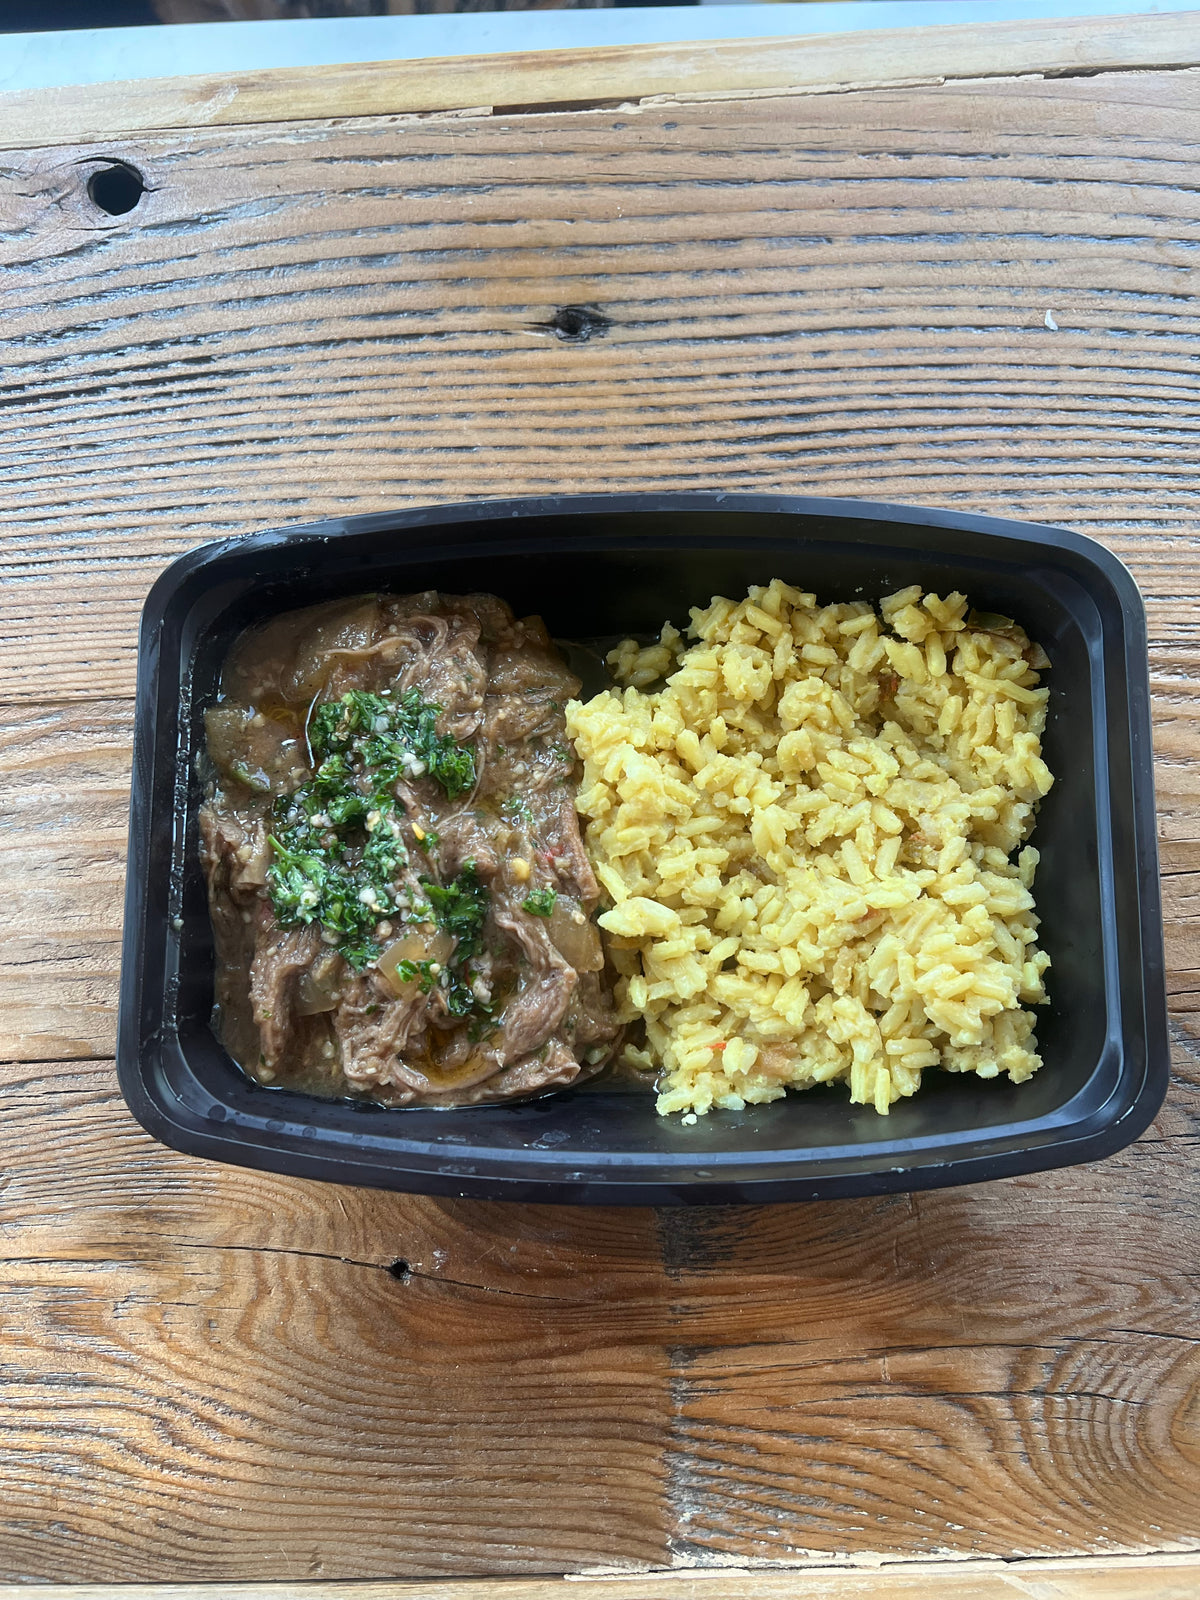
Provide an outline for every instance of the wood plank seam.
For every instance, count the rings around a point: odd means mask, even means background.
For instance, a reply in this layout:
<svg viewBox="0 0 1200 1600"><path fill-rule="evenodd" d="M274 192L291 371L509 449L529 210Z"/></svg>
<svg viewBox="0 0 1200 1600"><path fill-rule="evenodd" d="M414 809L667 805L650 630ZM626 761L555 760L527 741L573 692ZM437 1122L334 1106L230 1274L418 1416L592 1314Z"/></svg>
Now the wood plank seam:
<svg viewBox="0 0 1200 1600"><path fill-rule="evenodd" d="M943 1600L1021 1600L1032 1593L1060 1600L1189 1600L1194 1591L1186 1586L1199 1567L1190 1555L1164 1555L996 1561L963 1560L948 1569L925 1563L885 1563L877 1567L855 1562L773 1570L734 1566L721 1570L663 1571L655 1568L605 1567L555 1578L467 1579L444 1581L266 1583L127 1585L57 1584L38 1585L44 1600L206 1600L218 1593L232 1600L384 1600L625 1600L633 1591L640 1600L798 1600L797 1577L805 1577L804 1600L918 1600L923 1594ZM27 1588L0 1584L0 1600L25 1600Z"/></svg>
<svg viewBox="0 0 1200 1600"><path fill-rule="evenodd" d="M154 129L310 119L328 111L337 117L454 110L476 104L547 107L635 103L648 95L822 85L880 87L892 82L972 80L1030 72L1048 76L1088 75L1109 70L1175 70L1200 64L1196 13L1169 13L1127 18L1064 19L851 34L669 46L598 47L587 50L267 71L235 77L199 77L0 94L0 144L11 147L70 142Z"/></svg>
<svg viewBox="0 0 1200 1600"><path fill-rule="evenodd" d="M1091 79L1149 72L1186 75L1200 71L1200 51L1195 62L1119 65L1049 71L1042 70L927 74L908 77L877 76L811 84L782 82L759 88L723 90L715 87L692 92L664 91L627 100L607 98L538 101L446 107L424 111L363 113L352 118L330 119L312 115L283 116L276 113L262 118L262 124L314 129L355 124L385 126L541 116L567 117L602 112L633 114L665 108L769 99L789 100L889 90L952 87L968 89L975 85L1003 83L1026 84ZM103 134L82 131L40 141L46 149L57 143L106 143ZM138 138L166 137L179 131L179 124L166 121L137 128ZM2 130L6 96L0 92L0 150L22 146L5 144ZM218 123L213 126L256 126L251 120L243 124Z"/></svg>

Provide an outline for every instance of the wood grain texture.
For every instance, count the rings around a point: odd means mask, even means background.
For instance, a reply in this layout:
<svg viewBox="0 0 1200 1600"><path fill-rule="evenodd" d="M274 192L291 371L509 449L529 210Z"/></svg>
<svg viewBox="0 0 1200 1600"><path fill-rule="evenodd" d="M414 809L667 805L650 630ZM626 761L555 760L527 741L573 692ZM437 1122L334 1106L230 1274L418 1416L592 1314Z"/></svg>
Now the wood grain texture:
<svg viewBox="0 0 1200 1600"><path fill-rule="evenodd" d="M0 148L118 136L137 130L241 125L326 117L394 115L478 107L530 108L794 88L820 93L873 85L1017 74L1086 74L1101 71L1200 65L1200 12L1106 18L1058 18L839 35L640 45L390 62L202 76L15 92L0 95Z"/></svg>
<svg viewBox="0 0 1200 1600"><path fill-rule="evenodd" d="M726 1576L744 1563L801 1568L812 1596L1177 1600L1200 1580L1200 1197L1200 778L1195 266L1199 74L1166 71L536 115L219 128L24 151L0 159L0 653L0 1057L0 1581L287 1583L438 1577L457 1600L478 1573L510 1575L533 1600L561 1571L707 1569L664 1595L796 1594L797 1575ZM120 1102L111 1062L137 607L164 563L210 536L403 503L586 488L721 487L870 496L1061 521L1099 536L1134 568L1149 610L1174 1047L1172 1092L1148 1136L1102 1165L955 1191L804 1207L651 1213L494 1206L335 1189L187 1160L142 1135ZM114 155L145 170L150 193L127 218L102 217L86 199L86 175ZM586 344L556 338L555 309L582 304L608 319ZM662 1578L552 1584L565 1595L657 1594ZM1108 1559L1166 1551L1184 1563L1147 1568Z"/></svg>
<svg viewBox="0 0 1200 1600"><path fill-rule="evenodd" d="M1 1463L0 1575L7 1579L333 1578L768 1562L807 1563L879 1552L895 1558L1200 1549L1200 1345L1195 1310L1200 1074L1184 1060L1169 1110L1149 1138L1099 1166L956 1191L799 1207L647 1212L482 1205L329 1188L189 1160L157 1146L131 1124L106 1062L7 1068L0 1097L0 1137L5 1153L3 1326L8 1417Z"/></svg>
<svg viewBox="0 0 1200 1600"><path fill-rule="evenodd" d="M668 1393L663 1351L645 1334L663 1290L651 1214L595 1213L582 1231L550 1212L536 1217L506 1206L456 1212L420 1201L269 1179L180 1158L153 1144L129 1122L107 1066L34 1069L5 1075L5 1283L0 1292L7 1394L19 1418L5 1433L0 1571L7 1580L70 1575L107 1581L555 1571L612 1560L662 1562ZM23 1119L42 1124L40 1157L26 1141Z"/></svg>
<svg viewBox="0 0 1200 1600"><path fill-rule="evenodd" d="M0 412L0 624L5 698L82 695L132 692L136 609L163 563L203 539L269 525L424 501L576 489L707 488L825 492L992 511L1069 524L1102 537L1139 570L1163 666L1182 695L1195 661L1197 323L1193 299L1200 72L710 104L626 113L209 132L119 145L153 186L129 218L103 217L85 198L98 150L32 152L14 158L3 184ZM612 320L606 334L573 344L546 327L558 307L590 303Z"/></svg>
<svg viewBox="0 0 1200 1600"><path fill-rule="evenodd" d="M635 1579L637 1600L795 1600L802 1594L804 1600L1031 1600L1194 1600L1199 1565L1192 1557L1158 1556L1143 1558L1089 1558L1085 1560L1033 1560L1010 1563L906 1563L859 1570L807 1569L799 1581L796 1574L740 1569L692 1574L640 1575ZM220 1594L226 1600L630 1600L630 1576L602 1577L445 1580L387 1583L222 1584ZM212 1600L212 1585L108 1585L56 1584L38 1586L38 1600ZM0 1584L0 1600L28 1600L28 1587Z"/></svg>
<svg viewBox="0 0 1200 1600"><path fill-rule="evenodd" d="M0 897L0 1059L19 1060L111 1055L114 1048L131 754L132 706L128 701L0 705L0 878L10 891Z"/></svg>

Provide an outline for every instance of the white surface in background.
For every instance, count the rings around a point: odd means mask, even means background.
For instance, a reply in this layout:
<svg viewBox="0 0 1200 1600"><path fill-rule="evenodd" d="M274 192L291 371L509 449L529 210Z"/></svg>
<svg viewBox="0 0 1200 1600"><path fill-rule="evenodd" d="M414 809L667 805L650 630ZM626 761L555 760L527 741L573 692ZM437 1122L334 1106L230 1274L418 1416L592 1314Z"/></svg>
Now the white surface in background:
<svg viewBox="0 0 1200 1600"><path fill-rule="evenodd" d="M1130 0L895 0L842 0L838 3L729 4L621 9L479 13L156 26L0 35L0 91L190 74L217 74L260 69L533 50L817 34L958 23L1195 10L1200 0L1160 0L1152 5Z"/></svg>

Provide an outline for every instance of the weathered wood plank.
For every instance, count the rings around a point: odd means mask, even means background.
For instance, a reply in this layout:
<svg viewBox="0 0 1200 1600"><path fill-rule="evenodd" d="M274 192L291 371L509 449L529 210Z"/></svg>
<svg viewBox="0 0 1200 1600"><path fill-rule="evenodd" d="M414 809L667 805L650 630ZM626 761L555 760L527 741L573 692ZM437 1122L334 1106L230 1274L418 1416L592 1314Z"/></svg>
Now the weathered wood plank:
<svg viewBox="0 0 1200 1600"><path fill-rule="evenodd" d="M18 1060L111 1054L114 1047L131 752L132 704L127 701L0 706L0 874L7 891L0 899L0 1059Z"/></svg>
<svg viewBox="0 0 1200 1600"><path fill-rule="evenodd" d="M131 1124L107 1062L5 1068L0 1096L4 1173L5 1384L11 1407L0 1471L8 1512L0 1538L0 1576L6 1579L299 1579L571 1570L608 1562L656 1566L752 1560L803 1562L875 1552L892 1557L1193 1549L1200 1516L1195 1246L1200 1220L1193 1176L1200 1121L1195 1082L1179 1081L1167 1127L1098 1166L955 1191L812 1206L651 1213L493 1205L342 1190L187 1159L156 1145Z"/></svg>
<svg viewBox="0 0 1200 1600"><path fill-rule="evenodd" d="M734 94L793 86L812 92L837 92L847 87L1025 73L1061 74L1199 65L1198 13L1107 18L1045 19L858 34L613 47L319 67L165 79L0 94L0 147L123 135L133 130L257 123L326 117L390 115L475 107L540 107L648 97Z"/></svg>
<svg viewBox="0 0 1200 1600"><path fill-rule="evenodd" d="M152 190L129 217L108 218L88 203L82 182L101 148L20 153L0 177L6 216L0 440L0 633L6 698L41 698L50 672L57 695L131 692L136 608L162 565L203 539L247 529L416 502L575 489L704 488L819 492L948 505L1062 522L1095 533L1135 564L1182 669L1195 661L1197 319L1189 289L1196 243L1197 76L1181 72L649 108L635 112L208 131L122 143L116 150L144 168ZM581 345L545 327L559 306L596 303L611 325Z"/></svg>
<svg viewBox="0 0 1200 1600"><path fill-rule="evenodd" d="M593 1214L585 1231L497 1206L465 1217L405 1199L285 1182L183 1159L152 1144L127 1118L107 1067L6 1073L1 1119L6 1150L4 1256L5 1389L14 1410L0 1464L7 1505L0 1541L0 1574L12 1581L72 1574L89 1580L302 1578L558 1571L613 1560L661 1565L667 1392L662 1352L636 1330L662 1292L651 1215ZM37 1124L41 1158L23 1141Z"/></svg>
<svg viewBox="0 0 1200 1600"><path fill-rule="evenodd" d="M886 1597L946 1594L988 1600L1044 1589L1071 1600L1175 1599L1195 1587L1195 1559L1129 1565L1111 1553L1200 1549L1195 1155L1200 1137L1197 724L1196 320L1189 286L1196 245L1196 74L1157 72L539 116L223 129L20 153L2 163L4 366L0 379L0 853L0 1055L30 1059L0 1069L0 1256L5 1257L0 1580L311 1582L438 1575L450 1600L479 1572L523 1575L507 1593L550 1594L530 1573L706 1565L702 1577L635 1579L645 1595L795 1594L796 1575L723 1576L730 1562L902 1561L884 1572L805 1570L806 1594ZM921 1197L698 1214L486 1206L339 1190L188 1160L152 1143L122 1108L111 1061L136 607L164 562L212 534L415 501L586 487L776 488L946 504L1066 522L1099 535L1132 565L1149 603L1175 1056L1168 1104L1143 1141L1099 1166ZM89 210L82 181L101 155L143 167L152 191L125 219ZM609 319L585 345L559 340L546 325L557 307L584 303ZM1099 1564L975 1559L1089 1551ZM629 1579L575 1583L578 1594L627 1594Z"/></svg>
<svg viewBox="0 0 1200 1600"><path fill-rule="evenodd" d="M639 1575L636 1579L638 1600L795 1600L801 1583L804 1600L1003 1600L1027 1600L1031 1593L1059 1600L1193 1600L1200 1561L1191 1557L1161 1555L1141 1558L1098 1558L994 1562L916 1563L851 1570L806 1567L802 1573L741 1570ZM222 1584L219 1593L230 1600L628 1600L630 1577L437 1580L433 1582L366 1583ZM178 1584L66 1585L39 1585L39 1600L210 1600L214 1586ZM28 1600L26 1587L0 1585L0 1600Z"/></svg>

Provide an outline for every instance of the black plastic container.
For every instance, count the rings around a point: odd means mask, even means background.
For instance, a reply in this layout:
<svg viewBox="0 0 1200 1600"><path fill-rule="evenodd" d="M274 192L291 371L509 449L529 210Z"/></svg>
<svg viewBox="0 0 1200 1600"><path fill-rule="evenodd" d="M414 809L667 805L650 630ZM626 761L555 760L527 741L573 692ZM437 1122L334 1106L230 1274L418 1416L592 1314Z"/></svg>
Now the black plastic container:
<svg viewBox="0 0 1200 1600"><path fill-rule="evenodd" d="M856 502L678 493L488 502L357 517L211 544L177 561L156 583L143 610L118 1048L121 1089L138 1120L163 1142L189 1153L311 1178L424 1192L558 1202L635 1203L766 1201L856 1195L978 1181L1092 1160L1124 1147L1148 1125L1165 1093L1168 1057L1143 605L1131 576L1102 546L1065 530L955 513ZM649 1094L581 1089L518 1105L449 1110L378 1108L259 1087L238 1070L211 1031L212 940L195 838L202 717L232 637L251 620L288 608L371 589L497 592L521 614L541 611L555 637L651 632L717 593L736 596L777 576L816 591L819 599L876 598L914 582L942 593L959 588L979 607L1015 616L1050 654L1050 709L1043 753L1057 780L1041 811L1034 840L1042 854L1036 889L1052 1001L1037 1014L1044 1069L1025 1085L929 1071L917 1097L896 1104L887 1118L848 1103L844 1086L814 1090L743 1112L714 1112L691 1127L657 1117Z"/></svg>

